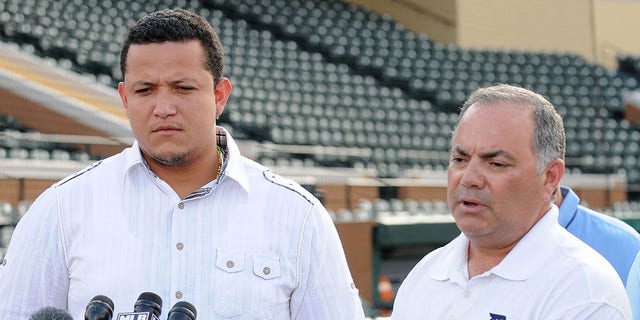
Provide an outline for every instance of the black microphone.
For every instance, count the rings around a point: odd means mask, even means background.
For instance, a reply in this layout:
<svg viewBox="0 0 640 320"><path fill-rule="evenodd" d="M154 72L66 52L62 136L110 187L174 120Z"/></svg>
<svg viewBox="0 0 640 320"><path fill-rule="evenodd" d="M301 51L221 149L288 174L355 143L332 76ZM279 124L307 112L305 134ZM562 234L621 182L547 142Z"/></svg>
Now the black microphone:
<svg viewBox="0 0 640 320"><path fill-rule="evenodd" d="M143 292L135 303L134 308L134 312L150 312L154 315L159 318L161 313L162 305L162 298L156 294L151 292Z"/></svg>
<svg viewBox="0 0 640 320"><path fill-rule="evenodd" d="M184 301L179 301L172 307L168 313L168 317L167 320L195 320L197 315L196 309L191 303Z"/></svg>
<svg viewBox="0 0 640 320"><path fill-rule="evenodd" d="M154 320L159 319L161 313L162 305L162 301L161 297L154 293L150 292L143 292L135 303L134 306L134 312L130 312L120 313L116 316L116 320Z"/></svg>
<svg viewBox="0 0 640 320"><path fill-rule="evenodd" d="M114 305L111 299L103 295L97 295L87 304L84 316L84 320L111 320L113 315L114 309Z"/></svg>
<svg viewBox="0 0 640 320"><path fill-rule="evenodd" d="M70 314L63 310L53 307L45 307L40 309L34 313L30 316L29 320L73 320Z"/></svg>

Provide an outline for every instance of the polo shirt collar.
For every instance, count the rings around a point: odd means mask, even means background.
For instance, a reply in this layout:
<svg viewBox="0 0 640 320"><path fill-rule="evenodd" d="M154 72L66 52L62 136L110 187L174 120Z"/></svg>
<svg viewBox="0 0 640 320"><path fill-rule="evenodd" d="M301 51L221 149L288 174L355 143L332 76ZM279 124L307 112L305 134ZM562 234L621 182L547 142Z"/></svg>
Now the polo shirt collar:
<svg viewBox="0 0 640 320"><path fill-rule="evenodd" d="M574 218L577 213L577 210L580 200L576 193L570 188L565 186L561 186L560 189L563 200L559 208L559 216L558 220L560 225L566 228L569 224Z"/></svg>
<svg viewBox="0 0 640 320"><path fill-rule="evenodd" d="M487 272L508 280L523 281L535 274L550 258L562 237L562 228L557 224L558 210L554 204L551 209L546 213L516 245L499 264ZM449 280L454 281L464 273L468 276L467 265L469 239L463 234L461 234L449 244L453 247L432 270L429 275L434 279L441 281Z"/></svg>
<svg viewBox="0 0 640 320"><path fill-rule="evenodd" d="M462 233L450 243L451 249L448 253L443 256L440 262L436 264L430 273L431 277L436 280L443 281L451 279L454 275L465 271L467 267L467 262L469 239Z"/></svg>
<svg viewBox="0 0 640 320"><path fill-rule="evenodd" d="M517 281L523 281L528 279L540 269L551 257L555 249L562 239L561 228L557 223L558 215L558 209L554 204L551 209L530 229L500 263L491 270L496 275L506 279Z"/></svg>

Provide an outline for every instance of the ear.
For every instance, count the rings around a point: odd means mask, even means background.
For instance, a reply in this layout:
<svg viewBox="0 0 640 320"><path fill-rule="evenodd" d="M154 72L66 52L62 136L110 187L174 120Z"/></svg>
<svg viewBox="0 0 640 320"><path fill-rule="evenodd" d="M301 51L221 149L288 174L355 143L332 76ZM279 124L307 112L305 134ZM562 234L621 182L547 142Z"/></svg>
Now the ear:
<svg viewBox="0 0 640 320"><path fill-rule="evenodd" d="M122 102L125 112L128 110L128 105L125 91L125 87L124 82L119 82L118 87L118 92Z"/></svg>
<svg viewBox="0 0 640 320"><path fill-rule="evenodd" d="M547 194L549 198L549 202L553 202L552 195L557 190L561 180L564 174L565 168L564 161L560 159L557 159L550 163L547 167L544 173L545 177L544 186L545 194Z"/></svg>
<svg viewBox="0 0 640 320"><path fill-rule="evenodd" d="M232 88L231 84L228 78L223 77L219 80L217 85L214 91L216 104L216 118L220 116L223 112L226 104L230 95Z"/></svg>

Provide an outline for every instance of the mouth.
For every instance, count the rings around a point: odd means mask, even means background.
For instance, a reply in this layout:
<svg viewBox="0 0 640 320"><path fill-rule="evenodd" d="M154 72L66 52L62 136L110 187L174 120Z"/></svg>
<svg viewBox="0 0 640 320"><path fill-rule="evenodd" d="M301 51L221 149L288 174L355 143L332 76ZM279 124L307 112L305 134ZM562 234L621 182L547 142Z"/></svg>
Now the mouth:
<svg viewBox="0 0 640 320"><path fill-rule="evenodd" d="M473 199L462 199L458 202L461 204L466 207L473 208L478 207L483 205L482 203Z"/></svg>
<svg viewBox="0 0 640 320"><path fill-rule="evenodd" d="M179 131L180 129L176 127L172 126L161 126L152 130L152 132L168 132Z"/></svg>

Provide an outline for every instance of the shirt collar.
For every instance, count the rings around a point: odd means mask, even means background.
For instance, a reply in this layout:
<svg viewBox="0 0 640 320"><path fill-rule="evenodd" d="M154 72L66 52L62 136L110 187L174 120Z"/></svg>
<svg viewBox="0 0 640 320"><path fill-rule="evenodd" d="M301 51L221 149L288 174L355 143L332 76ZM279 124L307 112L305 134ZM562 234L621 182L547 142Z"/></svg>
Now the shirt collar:
<svg viewBox="0 0 640 320"><path fill-rule="evenodd" d="M516 281L523 281L528 279L548 261L557 246L561 241L563 229L558 224L558 209L554 204L552 207L522 238L500 263L492 269L493 273L503 278Z"/></svg>
<svg viewBox="0 0 640 320"><path fill-rule="evenodd" d="M134 139L132 146L128 148L124 151L125 158L126 160L125 165L125 169L124 174L126 175L133 168L139 165L144 166L144 163L140 149L138 141Z"/></svg>
<svg viewBox="0 0 640 320"><path fill-rule="evenodd" d="M442 281L450 279L456 274L466 273L469 239L462 233L449 244L451 246L451 250L447 254L443 256L441 261L433 268L430 274L431 277L436 280Z"/></svg>
<svg viewBox="0 0 640 320"><path fill-rule="evenodd" d="M560 189L563 200L559 208L559 216L558 220L560 225L566 228L569 224L574 218L577 212L577 208L579 204L580 200L576 193L570 188L565 186L561 186Z"/></svg>
<svg viewBox="0 0 640 320"><path fill-rule="evenodd" d="M226 152L226 161L223 169L221 173L221 179L228 177L235 181L244 189L246 193L250 193L250 188L249 179L243 165L244 160L236 143L227 130L222 127L216 127L217 144Z"/></svg>
<svg viewBox="0 0 640 320"><path fill-rule="evenodd" d="M557 206L553 205L551 209L531 228L499 264L487 272L509 280L518 281L524 281L533 275L549 259L560 240L562 228L557 224L558 214ZM432 270L430 275L433 279L441 281L449 280L459 282L458 277L467 273L467 265L469 240L464 234L461 234L451 242L452 248Z"/></svg>
<svg viewBox="0 0 640 320"><path fill-rule="evenodd" d="M216 134L217 144L226 152L226 158L224 162L224 166L221 172L221 177L218 179L223 179L227 177L238 183L246 193L250 193L250 188L249 179L244 169L243 162L244 160L236 143L227 130L222 127L216 127ZM124 173L125 175L135 168L141 167L153 174L145 163L142 156L139 146L138 141L135 139L133 145L125 150L124 153L126 161L126 165Z"/></svg>

